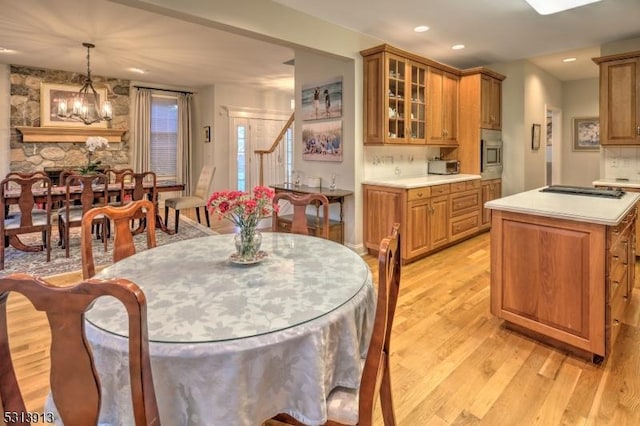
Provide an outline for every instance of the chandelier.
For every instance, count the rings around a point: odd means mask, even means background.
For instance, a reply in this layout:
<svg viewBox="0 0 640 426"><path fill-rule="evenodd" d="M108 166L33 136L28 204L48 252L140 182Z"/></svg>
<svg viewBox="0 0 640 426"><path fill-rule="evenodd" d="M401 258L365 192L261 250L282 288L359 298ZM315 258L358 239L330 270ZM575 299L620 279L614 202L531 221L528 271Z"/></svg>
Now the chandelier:
<svg viewBox="0 0 640 426"><path fill-rule="evenodd" d="M96 46L90 43L82 43L83 46L87 48L87 75L84 84L77 94L70 98L63 98L58 101L58 106L57 115L64 118L76 121L80 121L87 125L103 121L111 121L113 115L112 110L111 102L106 99L101 99L93 86L93 82L91 77L90 60L90 50Z"/></svg>

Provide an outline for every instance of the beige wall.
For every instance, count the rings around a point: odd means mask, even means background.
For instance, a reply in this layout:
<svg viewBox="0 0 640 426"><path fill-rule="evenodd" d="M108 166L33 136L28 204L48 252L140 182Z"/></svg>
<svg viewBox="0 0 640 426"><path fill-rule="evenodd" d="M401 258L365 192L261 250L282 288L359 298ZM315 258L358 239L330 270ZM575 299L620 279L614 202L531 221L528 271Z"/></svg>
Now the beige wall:
<svg viewBox="0 0 640 426"><path fill-rule="evenodd" d="M562 87L564 101L562 107L563 114L562 125L562 183L568 185L591 186L593 181L600 177L600 151L573 151L573 119L577 117L599 117L599 78L594 78L565 82Z"/></svg>

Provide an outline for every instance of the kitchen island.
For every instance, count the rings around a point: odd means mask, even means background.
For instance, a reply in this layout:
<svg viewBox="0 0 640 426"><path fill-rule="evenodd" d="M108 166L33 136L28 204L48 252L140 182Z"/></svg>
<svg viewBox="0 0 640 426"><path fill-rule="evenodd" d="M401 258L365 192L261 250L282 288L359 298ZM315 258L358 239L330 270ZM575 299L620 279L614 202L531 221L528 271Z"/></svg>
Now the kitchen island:
<svg viewBox="0 0 640 426"><path fill-rule="evenodd" d="M619 198L603 198L592 196L551 193L536 189L488 202L484 205L492 210L491 251L491 313L505 320L506 326L594 361L601 361L609 354L620 328L620 320L628 303L631 290L634 285L636 204L640 194L627 192Z"/></svg>

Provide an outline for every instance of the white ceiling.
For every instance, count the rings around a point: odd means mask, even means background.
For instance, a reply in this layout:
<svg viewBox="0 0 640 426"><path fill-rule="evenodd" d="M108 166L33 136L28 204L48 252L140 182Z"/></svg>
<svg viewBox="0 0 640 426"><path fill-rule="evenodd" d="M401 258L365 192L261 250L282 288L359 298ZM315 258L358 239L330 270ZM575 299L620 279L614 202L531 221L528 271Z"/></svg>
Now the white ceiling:
<svg viewBox="0 0 640 426"><path fill-rule="evenodd" d="M178 81L182 87L193 88L220 83L289 90L293 89L293 67L282 63L294 57L291 49L104 0L0 0L0 47L14 52L0 52L0 62L86 73L85 51L81 44L86 41L96 44L91 57L93 74L175 86ZM460 68L529 59L562 80L595 77L598 71L591 58L600 54L599 46L612 41L640 37L640 0L608 0L554 15L540 16L523 0L321 0L276 0L276 2L342 26L385 40L390 44ZM431 26L428 32L417 34L411 29L420 24ZM576 62L565 64L559 60L569 55L579 57ZM449 47L456 43L465 43L467 49L454 51ZM132 66L148 71L143 76L129 71Z"/></svg>

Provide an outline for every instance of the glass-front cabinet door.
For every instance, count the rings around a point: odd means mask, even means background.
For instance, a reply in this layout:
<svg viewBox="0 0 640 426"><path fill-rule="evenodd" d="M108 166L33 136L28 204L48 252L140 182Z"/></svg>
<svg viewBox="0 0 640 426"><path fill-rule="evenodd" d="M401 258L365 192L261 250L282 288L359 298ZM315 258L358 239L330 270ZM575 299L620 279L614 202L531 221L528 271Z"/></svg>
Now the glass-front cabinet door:
<svg viewBox="0 0 640 426"><path fill-rule="evenodd" d="M407 62L396 57L389 57L388 61L387 84L387 107L388 105L387 120L388 124L387 131L387 139L392 142L396 139L398 143L405 142L407 136L406 133L407 128L406 123L406 108L407 76L406 72L407 68Z"/></svg>
<svg viewBox="0 0 640 426"><path fill-rule="evenodd" d="M411 143L424 144L426 141L426 107L427 85L427 67L416 64L410 64L411 76L410 84L411 90L409 125L410 130L409 141Z"/></svg>

